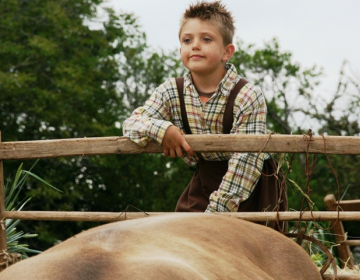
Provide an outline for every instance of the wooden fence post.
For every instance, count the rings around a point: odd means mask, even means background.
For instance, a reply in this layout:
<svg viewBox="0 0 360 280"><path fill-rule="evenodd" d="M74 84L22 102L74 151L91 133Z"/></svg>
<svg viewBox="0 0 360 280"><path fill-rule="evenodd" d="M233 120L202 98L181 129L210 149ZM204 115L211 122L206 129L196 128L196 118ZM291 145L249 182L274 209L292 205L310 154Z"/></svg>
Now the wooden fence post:
<svg viewBox="0 0 360 280"><path fill-rule="evenodd" d="M5 215L5 196L4 179L3 166L3 162L0 158L0 239L1 237L0 244L0 272L4 269L6 268L5 263L6 259L5 254L7 250L7 240L5 222L4 213ZM1 141L1 130L0 132L0 143Z"/></svg>
<svg viewBox="0 0 360 280"><path fill-rule="evenodd" d="M337 244L340 244L335 248L338 250L339 258L341 261L341 267L343 268L346 266L350 268L354 268L354 261L349 246L345 243L347 239L347 238L343 225L341 221L337 221L336 224L333 220L331 223L333 234L334 232L335 239ZM335 200L335 196L332 194L330 194L326 196L324 200L327 210L332 211L337 211L339 206L337 205L337 201Z"/></svg>

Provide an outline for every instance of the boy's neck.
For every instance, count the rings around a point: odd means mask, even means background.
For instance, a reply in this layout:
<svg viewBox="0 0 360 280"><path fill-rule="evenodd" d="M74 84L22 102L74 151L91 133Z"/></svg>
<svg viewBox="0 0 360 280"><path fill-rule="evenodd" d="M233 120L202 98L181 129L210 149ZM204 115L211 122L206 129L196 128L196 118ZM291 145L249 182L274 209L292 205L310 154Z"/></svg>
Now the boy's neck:
<svg viewBox="0 0 360 280"><path fill-rule="evenodd" d="M195 86L199 91L204 92L215 92L219 84L225 75L227 71L226 71L225 67L221 70L223 71L218 71L213 73L205 74L191 72L193 82Z"/></svg>

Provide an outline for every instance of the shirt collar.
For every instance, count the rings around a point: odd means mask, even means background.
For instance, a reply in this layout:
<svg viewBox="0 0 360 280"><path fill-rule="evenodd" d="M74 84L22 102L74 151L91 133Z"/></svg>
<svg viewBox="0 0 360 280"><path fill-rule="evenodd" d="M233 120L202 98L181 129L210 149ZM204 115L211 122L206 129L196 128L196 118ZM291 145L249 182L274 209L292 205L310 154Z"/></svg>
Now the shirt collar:
<svg viewBox="0 0 360 280"><path fill-rule="evenodd" d="M232 64L226 64L226 67L227 71L225 75L218 85L218 87L217 91L220 91L224 96L228 96L238 80L238 79L235 78L238 76L235 66ZM184 88L190 87L193 83L192 82L191 72L189 70L184 76ZM186 94L187 90L183 93Z"/></svg>

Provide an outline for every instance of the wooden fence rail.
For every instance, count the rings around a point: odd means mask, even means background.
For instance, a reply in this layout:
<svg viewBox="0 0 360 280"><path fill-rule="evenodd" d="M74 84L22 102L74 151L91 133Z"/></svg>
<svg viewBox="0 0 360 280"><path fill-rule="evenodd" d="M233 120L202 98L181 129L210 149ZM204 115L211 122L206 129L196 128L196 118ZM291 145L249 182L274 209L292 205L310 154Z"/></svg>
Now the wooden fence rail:
<svg viewBox="0 0 360 280"><path fill-rule="evenodd" d="M67 212L45 211L5 211L3 160L20 160L44 158L69 157L92 155L121 154L161 153L162 149L155 141L151 142L145 147L140 147L124 137L103 137L68 139L8 142L1 142L1 130L0 132L0 235L1 239L0 246L0 253L6 251L6 234L4 224L5 219L37 220L70 221L88 221L111 222L116 220L133 219L149 216L168 214L153 212L147 214L140 212L115 213L97 212ZM349 155L360 155L360 137L332 136L285 135L268 135L185 135L186 139L195 152L251 152L290 153L306 153L317 154L321 153ZM328 212L305 212L301 214L301 219L305 221L317 220L316 221L328 220L333 221L337 219L341 220L360 221L360 212ZM227 215L251 221L273 221L277 219L276 213L262 212L258 213L219 213L219 215ZM300 217L300 212L285 212L279 214L278 218L285 221L296 220ZM3 262L3 253L0 257L0 263ZM0 266L0 271L5 267Z"/></svg>
<svg viewBox="0 0 360 280"><path fill-rule="evenodd" d="M171 215L178 215L174 212L88 212L66 211L5 211L3 217L6 219L33 220L64 221L76 221L99 222L110 222L127 220L143 218L148 216ZM220 215L233 217L255 222L277 221L295 221L301 219L303 221L356 221L360 220L360 211L354 211L339 212L335 211L317 211L313 212L307 211L301 213L297 211L291 211L287 212L279 212L278 217L276 212L252 212L216 213ZM190 216L194 213L186 213Z"/></svg>
<svg viewBox="0 0 360 280"><path fill-rule="evenodd" d="M186 135L185 137L189 144L195 152L257 152L261 151L279 153L303 153L307 152L315 154L321 153L350 155L351 154L360 154L360 137L332 136L314 136L310 139L302 135L278 135ZM0 160L12 160L63 157L68 156L119 154L161 153L163 149L155 142L151 142L145 147L140 147L124 137L105 137L95 138L84 138L53 140L24 141L14 142L0 142ZM307 139L310 141L309 146Z"/></svg>

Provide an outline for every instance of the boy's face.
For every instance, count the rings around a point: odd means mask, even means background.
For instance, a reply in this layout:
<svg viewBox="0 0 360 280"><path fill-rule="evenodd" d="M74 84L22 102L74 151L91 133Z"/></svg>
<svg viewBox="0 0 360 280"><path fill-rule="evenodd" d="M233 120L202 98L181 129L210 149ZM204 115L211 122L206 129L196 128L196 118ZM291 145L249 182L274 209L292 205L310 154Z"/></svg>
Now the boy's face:
<svg viewBox="0 0 360 280"><path fill-rule="evenodd" d="M232 56L234 49L233 45L224 46L222 36L216 26L212 23L194 18L196 19L189 19L183 26L180 35L180 41L181 45L180 52L182 61L185 67L195 74L205 75L210 74L215 72L224 73L224 63Z"/></svg>

